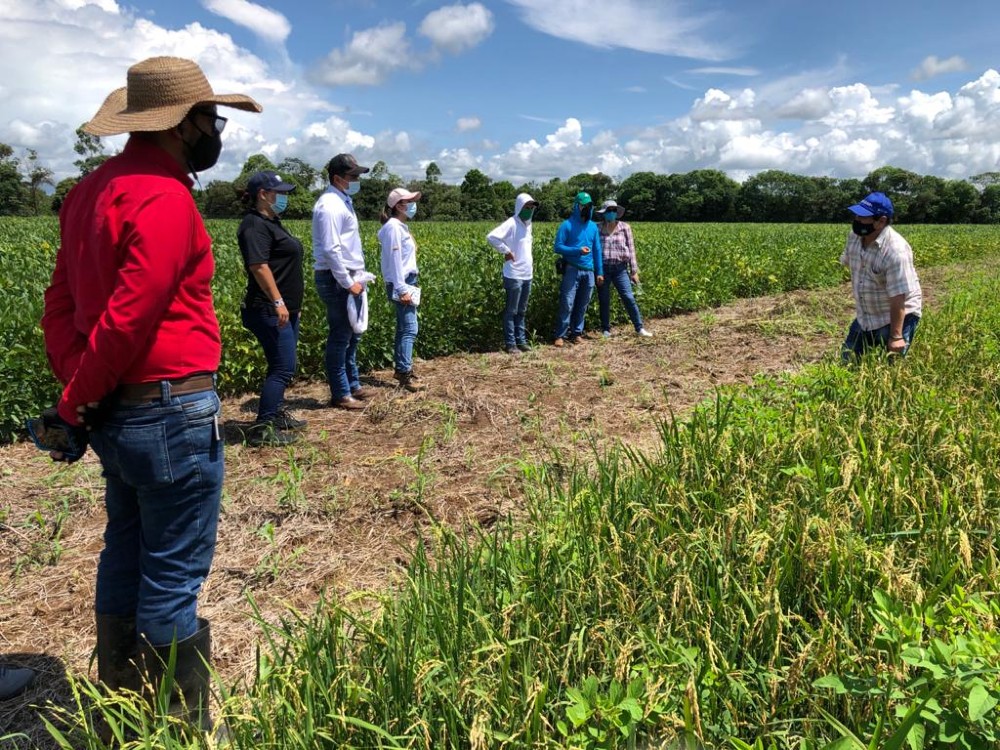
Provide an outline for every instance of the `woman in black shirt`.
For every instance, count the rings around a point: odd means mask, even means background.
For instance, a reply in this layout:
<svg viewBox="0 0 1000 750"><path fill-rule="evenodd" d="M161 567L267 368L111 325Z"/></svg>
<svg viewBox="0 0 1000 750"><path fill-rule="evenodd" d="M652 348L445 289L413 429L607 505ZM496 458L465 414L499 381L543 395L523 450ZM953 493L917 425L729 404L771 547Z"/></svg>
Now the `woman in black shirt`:
<svg viewBox="0 0 1000 750"><path fill-rule="evenodd" d="M302 243L285 230L278 218L296 185L284 182L274 171L266 170L255 173L248 182L244 200L248 208L238 231L238 243L248 275L248 285L241 309L243 325L255 335L262 346L267 363L267 373L262 388L256 421L248 435L248 442L257 445L290 443L296 438L286 431L305 428L306 423L291 416L284 407L284 391L295 373L299 320L303 298Z"/></svg>

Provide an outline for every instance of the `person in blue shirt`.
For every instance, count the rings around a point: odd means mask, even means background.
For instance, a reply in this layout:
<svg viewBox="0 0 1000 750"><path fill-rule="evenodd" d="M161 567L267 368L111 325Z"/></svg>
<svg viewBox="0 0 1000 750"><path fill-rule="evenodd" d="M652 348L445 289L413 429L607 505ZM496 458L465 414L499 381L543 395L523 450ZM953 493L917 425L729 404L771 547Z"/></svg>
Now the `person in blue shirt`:
<svg viewBox="0 0 1000 750"><path fill-rule="evenodd" d="M575 198L571 216L560 225L554 241L554 251L564 263L560 288L560 298L553 343L557 347L562 347L565 343L576 344L581 337L586 337L584 333L585 314L593 293L595 282L603 283L602 251L599 228L591 219L594 207L591 196L585 192L579 192Z"/></svg>

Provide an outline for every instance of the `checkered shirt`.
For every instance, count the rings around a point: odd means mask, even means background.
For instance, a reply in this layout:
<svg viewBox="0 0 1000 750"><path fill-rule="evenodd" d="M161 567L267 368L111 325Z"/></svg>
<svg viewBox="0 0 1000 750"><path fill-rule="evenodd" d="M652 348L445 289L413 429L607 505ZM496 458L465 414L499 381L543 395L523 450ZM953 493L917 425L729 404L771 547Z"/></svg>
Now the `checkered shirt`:
<svg viewBox="0 0 1000 750"><path fill-rule="evenodd" d="M905 314L921 314L922 304L921 288L914 266L912 249L906 240L892 227L888 225L867 248L863 247L860 237L850 232L840 262L850 269L852 287L856 305L856 317L861 328L866 331L871 331L890 325L890 298L905 294Z"/></svg>
<svg viewBox="0 0 1000 750"><path fill-rule="evenodd" d="M634 244L634 240L631 228L627 223L618 220L612 232L607 233L607 223L601 222L600 227L601 241L603 256L603 263L605 267L609 264L627 264L631 274L638 274L638 268Z"/></svg>

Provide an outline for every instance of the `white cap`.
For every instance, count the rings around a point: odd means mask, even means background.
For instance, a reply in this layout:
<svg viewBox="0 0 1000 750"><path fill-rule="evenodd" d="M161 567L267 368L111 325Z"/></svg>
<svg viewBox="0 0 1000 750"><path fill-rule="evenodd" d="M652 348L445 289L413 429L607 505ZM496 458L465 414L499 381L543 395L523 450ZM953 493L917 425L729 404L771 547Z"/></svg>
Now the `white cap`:
<svg viewBox="0 0 1000 750"><path fill-rule="evenodd" d="M394 208L399 201L406 201L419 200L421 196L421 192L411 192L402 187L398 187L390 192L387 200L387 204L390 208Z"/></svg>

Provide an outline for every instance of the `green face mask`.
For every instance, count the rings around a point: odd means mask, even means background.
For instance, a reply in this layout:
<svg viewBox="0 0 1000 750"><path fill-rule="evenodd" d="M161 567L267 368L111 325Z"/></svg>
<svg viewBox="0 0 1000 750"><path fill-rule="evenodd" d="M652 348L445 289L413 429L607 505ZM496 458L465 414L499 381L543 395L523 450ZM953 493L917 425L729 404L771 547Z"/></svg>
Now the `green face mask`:
<svg viewBox="0 0 1000 750"><path fill-rule="evenodd" d="M526 208L519 212L518 216L522 221L527 222L531 220L535 209L530 208Z"/></svg>

